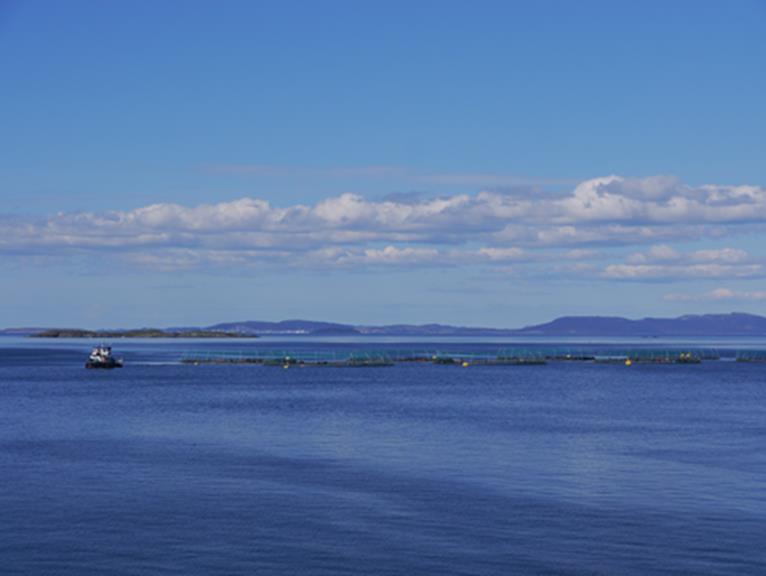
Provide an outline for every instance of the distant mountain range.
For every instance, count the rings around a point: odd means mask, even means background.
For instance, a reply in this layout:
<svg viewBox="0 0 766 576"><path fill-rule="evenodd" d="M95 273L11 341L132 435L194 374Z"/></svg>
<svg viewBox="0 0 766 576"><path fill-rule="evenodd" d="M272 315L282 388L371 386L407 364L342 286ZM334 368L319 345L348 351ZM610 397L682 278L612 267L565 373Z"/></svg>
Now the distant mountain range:
<svg viewBox="0 0 766 576"><path fill-rule="evenodd" d="M379 326L369 326L299 320L288 320L279 322L250 321L223 323L208 327L208 329L219 330L249 334L253 333L261 335L310 335L314 336L331 335L405 336L460 336L513 335L519 331L511 329L473 328L436 324L414 325L403 324Z"/></svg>
<svg viewBox="0 0 766 576"><path fill-rule="evenodd" d="M233 333L245 335L285 335L335 336L342 335L390 336L420 337L435 336L470 337L475 336L550 336L555 337L576 336L650 337L673 336L766 336L766 317L742 313L689 315L674 318L647 318L634 320L618 317L584 316L569 316L559 318L551 322L517 329L505 329L455 326L441 324L368 326L301 320L288 320L279 322L249 321L221 323L204 327L166 328L165 332L172 333L196 331ZM0 335L35 335L52 328L10 328L0 331ZM131 332L127 330L110 332Z"/></svg>
<svg viewBox="0 0 766 576"><path fill-rule="evenodd" d="M517 329L506 329L454 326L441 324L368 326L297 320L278 322L268 322L250 321L218 324L207 328L241 333L272 334L335 335L354 334L376 336L505 336L533 335L546 336L640 336L766 336L766 317L742 313L689 315L674 318L648 318L633 320L619 317L577 316L561 317L551 322Z"/></svg>
<svg viewBox="0 0 766 576"><path fill-rule="evenodd" d="M619 317L577 316L561 317L549 323L526 327L516 332L518 334L553 336L732 336L766 336L766 317L742 313L723 314L687 315L676 318L646 318L638 320L631 320Z"/></svg>

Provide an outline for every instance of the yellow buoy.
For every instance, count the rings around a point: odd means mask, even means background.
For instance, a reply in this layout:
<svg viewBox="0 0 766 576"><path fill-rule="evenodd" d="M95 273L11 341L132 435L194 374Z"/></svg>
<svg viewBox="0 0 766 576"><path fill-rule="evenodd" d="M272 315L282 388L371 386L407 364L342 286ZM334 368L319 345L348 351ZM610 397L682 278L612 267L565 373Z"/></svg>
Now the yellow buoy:
<svg viewBox="0 0 766 576"><path fill-rule="evenodd" d="M470 364L466 361L465 361L463 362L462 363L462 367L467 368L469 365Z"/></svg>
<svg viewBox="0 0 766 576"><path fill-rule="evenodd" d="M626 359L625 364L627 366L631 366L632 364L632 360L630 359Z"/></svg>

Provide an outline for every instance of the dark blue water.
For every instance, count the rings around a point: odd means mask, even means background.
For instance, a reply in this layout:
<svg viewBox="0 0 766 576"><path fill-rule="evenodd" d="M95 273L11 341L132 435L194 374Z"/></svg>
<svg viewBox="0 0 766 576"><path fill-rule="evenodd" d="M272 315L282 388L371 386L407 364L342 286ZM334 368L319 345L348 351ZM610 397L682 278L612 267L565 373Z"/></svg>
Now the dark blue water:
<svg viewBox="0 0 766 576"><path fill-rule="evenodd" d="M716 362L682 366L626 366L578 363L520 367L402 365L377 369L178 365L179 344L125 345L126 368L113 371L86 371L82 365L89 346L0 343L0 570L4 574L466 574L766 574L766 365Z"/></svg>

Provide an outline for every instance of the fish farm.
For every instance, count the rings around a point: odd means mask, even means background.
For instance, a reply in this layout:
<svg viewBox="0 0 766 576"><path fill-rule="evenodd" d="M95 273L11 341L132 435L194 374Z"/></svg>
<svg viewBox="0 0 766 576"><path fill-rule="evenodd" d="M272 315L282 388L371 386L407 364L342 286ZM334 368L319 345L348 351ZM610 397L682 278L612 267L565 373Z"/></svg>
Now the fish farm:
<svg viewBox="0 0 766 576"><path fill-rule="evenodd" d="M485 366L540 366L555 362L587 362L597 364L623 364L629 366L637 364L661 365L698 364L709 361L727 360L741 362L766 363L766 351L740 351L726 350L723 354L716 350L708 348L691 349L667 348L639 348L625 349L616 347L596 348L566 348L544 347L508 348L493 350L444 350L387 348L379 349L298 348L289 350L270 348L260 348L234 351L230 350L219 350L195 353L182 358L181 363L195 365L211 364L226 365L257 365L287 368L312 366L321 367L387 367L403 363L424 364L467 367L476 365Z"/></svg>
<svg viewBox="0 0 766 576"><path fill-rule="evenodd" d="M766 363L766 351L762 350L756 351L741 351L737 353L736 360L737 362L752 363Z"/></svg>

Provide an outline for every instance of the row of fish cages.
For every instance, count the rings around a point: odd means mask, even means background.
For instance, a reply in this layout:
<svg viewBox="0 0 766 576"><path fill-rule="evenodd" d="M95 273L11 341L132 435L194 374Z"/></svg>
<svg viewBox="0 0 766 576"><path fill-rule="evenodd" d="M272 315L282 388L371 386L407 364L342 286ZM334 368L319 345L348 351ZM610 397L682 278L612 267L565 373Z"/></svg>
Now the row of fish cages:
<svg viewBox="0 0 766 576"><path fill-rule="evenodd" d="M640 364L698 364L704 361L715 361L721 359L721 354L714 348L683 349L669 348L665 349L645 348L626 349L611 347L601 349L593 347L583 348L557 348L541 347L539 348L524 348L506 349L499 351L496 357L486 363L504 365L539 365L551 362L585 362L603 364L615 363Z"/></svg>
<svg viewBox="0 0 766 576"><path fill-rule="evenodd" d="M387 349L379 350L288 350L266 349L242 351L218 351L185 356L181 361L186 365L215 364L222 365L249 364L289 368L294 366L359 367L386 367L404 363L421 363L467 367L472 365L493 366L539 366L554 362L586 362L602 364L698 364L704 361L718 360L722 357L715 349L663 349L573 348L529 347L525 348L507 348L493 351L479 350L468 351L448 350ZM737 354L736 360L742 362L766 362L766 351L753 351Z"/></svg>
<svg viewBox="0 0 766 576"><path fill-rule="evenodd" d="M743 351L737 351L735 359L737 362L748 363L766 363L766 350L745 350Z"/></svg>
<svg viewBox="0 0 766 576"><path fill-rule="evenodd" d="M272 350L260 350L244 352L226 352L218 351L211 353L198 353L182 358L181 362L185 364L200 365L205 364L228 365L237 365L244 364L283 367L283 368L309 366L346 367L378 367L393 366L394 362L388 355L372 352L362 352L342 353L335 351L294 351Z"/></svg>
<svg viewBox="0 0 766 576"><path fill-rule="evenodd" d="M716 361L721 359L720 353L712 349L681 350L675 349L638 349L634 350L617 351L613 350L595 355L594 362L601 363L650 364L699 364L705 361Z"/></svg>
<svg viewBox="0 0 766 576"><path fill-rule="evenodd" d="M421 363L456 366L485 365L510 366L541 365L548 363L545 356L540 350L505 350L497 352L468 352L454 351L393 349L357 351L325 350L277 350L265 349L254 351L219 351L189 355L182 358L181 363L195 365L211 364L218 365L245 365L280 366L284 368L312 366L324 367L384 367L407 363Z"/></svg>

